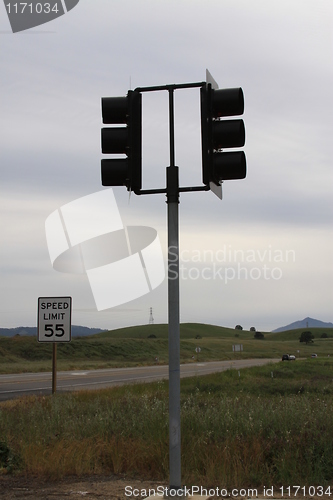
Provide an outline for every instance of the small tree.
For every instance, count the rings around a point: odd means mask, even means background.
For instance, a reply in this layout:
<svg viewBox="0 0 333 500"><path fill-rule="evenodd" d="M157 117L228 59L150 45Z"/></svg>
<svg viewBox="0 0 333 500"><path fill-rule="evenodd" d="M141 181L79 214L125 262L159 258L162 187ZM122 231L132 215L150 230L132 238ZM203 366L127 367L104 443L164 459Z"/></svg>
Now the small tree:
<svg viewBox="0 0 333 500"><path fill-rule="evenodd" d="M299 341L301 342L305 342L306 344L311 343L313 343L314 335L309 331L303 331L301 335Z"/></svg>
<svg viewBox="0 0 333 500"><path fill-rule="evenodd" d="M250 326L250 331L254 331L255 333L256 329L256 328L252 326L251 328Z"/></svg>
<svg viewBox="0 0 333 500"><path fill-rule="evenodd" d="M264 334L258 331L256 331L254 335L254 338L257 339L264 339Z"/></svg>
<svg viewBox="0 0 333 500"><path fill-rule="evenodd" d="M243 330L243 327L240 325L236 325L235 328L237 330Z"/></svg>
<svg viewBox="0 0 333 500"><path fill-rule="evenodd" d="M328 334L325 332L323 332L321 336L321 338L328 338Z"/></svg>

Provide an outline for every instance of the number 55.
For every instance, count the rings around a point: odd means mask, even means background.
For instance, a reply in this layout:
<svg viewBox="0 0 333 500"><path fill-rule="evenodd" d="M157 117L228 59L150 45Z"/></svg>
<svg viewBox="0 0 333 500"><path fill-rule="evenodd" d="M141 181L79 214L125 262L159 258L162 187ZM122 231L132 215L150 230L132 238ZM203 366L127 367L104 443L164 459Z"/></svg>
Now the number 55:
<svg viewBox="0 0 333 500"><path fill-rule="evenodd" d="M56 324L55 327L55 331L58 332L62 332L60 333L55 333L55 336L58 337L62 337L65 333L65 331L63 327L65 325L61 324ZM51 337L54 335L53 324L46 324L45 327L45 332L51 332L49 333L45 333L45 336L50 338Z"/></svg>

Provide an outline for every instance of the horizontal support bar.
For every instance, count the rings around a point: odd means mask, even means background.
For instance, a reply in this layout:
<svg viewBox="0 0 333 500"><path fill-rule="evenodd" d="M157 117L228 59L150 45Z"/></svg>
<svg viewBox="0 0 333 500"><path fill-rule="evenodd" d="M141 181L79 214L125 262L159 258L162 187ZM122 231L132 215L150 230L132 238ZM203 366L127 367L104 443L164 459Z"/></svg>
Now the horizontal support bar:
<svg viewBox="0 0 333 500"><path fill-rule="evenodd" d="M149 92L165 90L171 90L189 88L193 88L206 86L206 82L194 82L196 83L175 84L171 84L160 86L142 87L138 87L134 90L141 93L144 92Z"/></svg>
<svg viewBox="0 0 333 500"><path fill-rule="evenodd" d="M183 192L200 191L209 191L210 189L211 188L207 185L202 185L204 186L189 187L179 188L179 192Z"/></svg>
<svg viewBox="0 0 333 500"><path fill-rule="evenodd" d="M168 192L166 188L163 189L153 189L145 190L135 191L135 194L139 195L152 194L160 194Z"/></svg>
<svg viewBox="0 0 333 500"><path fill-rule="evenodd" d="M206 185L201 186L185 187L180 187L178 191L179 192L184 192L209 191L210 187ZM136 196L137 195L154 194L160 194L167 193L167 189L166 188L162 189L154 189L135 191Z"/></svg>

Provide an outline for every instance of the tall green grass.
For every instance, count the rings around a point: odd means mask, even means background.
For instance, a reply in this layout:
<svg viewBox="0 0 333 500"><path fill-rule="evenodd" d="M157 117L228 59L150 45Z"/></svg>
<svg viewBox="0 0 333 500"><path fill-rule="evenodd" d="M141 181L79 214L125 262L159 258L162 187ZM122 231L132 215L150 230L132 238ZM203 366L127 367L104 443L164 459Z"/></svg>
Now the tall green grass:
<svg viewBox="0 0 333 500"><path fill-rule="evenodd" d="M184 484L232 487L258 487L264 485L325 485L333 480L333 362L316 359L241 370L230 370L214 375L181 380L182 470ZM21 473L56 478L74 474L108 473L137 475L145 479L168 480L168 384L163 382L120 387L101 391L60 394L50 397L29 397L0 404L0 436L21 468Z"/></svg>

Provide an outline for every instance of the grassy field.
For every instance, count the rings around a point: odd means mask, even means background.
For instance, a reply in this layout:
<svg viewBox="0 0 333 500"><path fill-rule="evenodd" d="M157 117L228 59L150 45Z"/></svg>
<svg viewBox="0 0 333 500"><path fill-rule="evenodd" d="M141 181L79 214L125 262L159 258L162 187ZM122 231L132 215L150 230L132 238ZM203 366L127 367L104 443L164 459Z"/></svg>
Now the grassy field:
<svg viewBox="0 0 333 500"><path fill-rule="evenodd" d="M333 474L333 359L325 357L270 365L238 371L232 370L202 377L182 379L181 384L182 451L183 484L230 488L259 487L265 485L332 485ZM29 397L0 403L0 465L3 471L14 471L31 476L58 478L68 475L101 474L123 474L168 482L168 384L163 381L149 384L119 387L100 391L63 394L47 397Z"/></svg>
<svg viewBox="0 0 333 500"><path fill-rule="evenodd" d="M261 357L281 357L283 353L294 354L298 357L309 357L313 351L320 356L333 356L333 329L311 329L315 337L314 343L307 345L299 343L299 339L302 329L279 333L264 333L264 340L254 340L254 332L236 330L211 325L193 324L181 324L181 342L180 346L181 362L193 362L192 355L197 359L195 348L200 346L201 350L199 357L200 361L206 361ZM168 364L168 325L144 325L134 327L115 330L87 337L75 338L69 343L58 344L57 355L57 364L58 370L88 369L144 365L154 364L156 356L161 364ZM0 373L9 373L47 371L51 371L52 348L50 344L40 343L33 337L17 337L0 337ZM232 344L243 344L243 352L232 352ZM325 339L321 338L323 332L328 334L329 338Z"/></svg>

